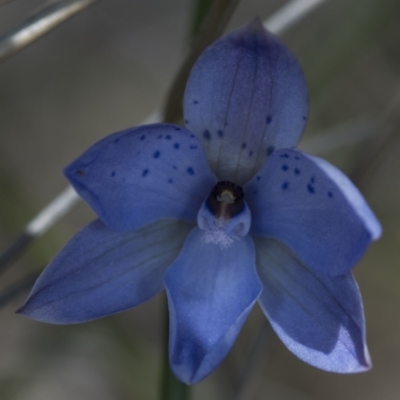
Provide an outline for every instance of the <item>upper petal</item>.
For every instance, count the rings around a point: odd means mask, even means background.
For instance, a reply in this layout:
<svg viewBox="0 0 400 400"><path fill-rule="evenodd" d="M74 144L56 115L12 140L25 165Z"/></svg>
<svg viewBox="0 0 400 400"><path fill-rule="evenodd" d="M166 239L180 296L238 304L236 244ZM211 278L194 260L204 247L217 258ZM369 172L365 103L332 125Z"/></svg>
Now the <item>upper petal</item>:
<svg viewBox="0 0 400 400"><path fill-rule="evenodd" d="M52 261L37 280L27 301L19 312L31 318L44 322L59 324L79 323L98 318L133 307L151 298L164 288L163 277L166 269L178 255L191 225L180 221L157 221L134 232L118 232L110 230L101 221L96 220L74 236L71 240Z"/></svg>
<svg viewBox="0 0 400 400"><path fill-rule="evenodd" d="M165 276L165 283L167 291L170 315L170 342L169 347L171 368L179 379L189 384L202 380L219 364L229 351L254 303L260 294L262 287L255 270L254 247L252 239L248 236L232 244L229 248L221 249L218 245L205 243L202 237L204 233L196 227L189 235L178 258L168 270Z"/></svg>
<svg viewBox="0 0 400 400"><path fill-rule="evenodd" d="M258 273L263 283L264 289L259 299L259 303L275 331L288 349L305 362L324 370L332 372L345 373L363 372L371 367L365 336L365 324L362 303L357 285L351 273L333 277L314 272L301 263L283 246L268 239L256 239Z"/></svg>
<svg viewBox="0 0 400 400"><path fill-rule="evenodd" d="M184 128L168 124L155 124L132 128L108 136L91 147L65 170L65 174L77 191L89 204L106 225L115 230L132 230L159 219L166 218L180 219L195 222L198 210L211 187L215 184L216 180L209 168L200 144L196 137Z"/></svg>
<svg viewBox="0 0 400 400"><path fill-rule="evenodd" d="M299 140L305 127L308 114L308 93L303 73L296 59L286 46L273 35L265 30L261 22L257 18L252 23L221 38L205 50L193 67L187 85L184 100L185 125L199 137L204 147L212 169L220 180L228 180L241 185L252 177L263 164L268 154L275 149L295 147Z"/></svg>
<svg viewBox="0 0 400 400"><path fill-rule="evenodd" d="M317 271L332 275L342 274L350 270L361 258L370 242L378 238L381 231L380 224L357 189L341 172L327 162L294 150L281 150L272 154L262 169L245 187L245 195L253 216L251 230L255 234L276 239L286 244L303 263Z"/></svg>

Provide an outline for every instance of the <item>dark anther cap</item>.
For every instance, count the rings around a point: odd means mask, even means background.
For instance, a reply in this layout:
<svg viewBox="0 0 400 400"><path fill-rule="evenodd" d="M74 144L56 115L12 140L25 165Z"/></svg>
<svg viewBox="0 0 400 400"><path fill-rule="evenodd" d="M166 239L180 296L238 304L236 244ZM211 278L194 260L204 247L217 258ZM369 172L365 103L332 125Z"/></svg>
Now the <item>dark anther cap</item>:
<svg viewBox="0 0 400 400"><path fill-rule="evenodd" d="M244 194L242 188L229 181L219 181L212 189L206 201L206 205L215 216L216 218L220 218L228 220L243 211L244 205Z"/></svg>

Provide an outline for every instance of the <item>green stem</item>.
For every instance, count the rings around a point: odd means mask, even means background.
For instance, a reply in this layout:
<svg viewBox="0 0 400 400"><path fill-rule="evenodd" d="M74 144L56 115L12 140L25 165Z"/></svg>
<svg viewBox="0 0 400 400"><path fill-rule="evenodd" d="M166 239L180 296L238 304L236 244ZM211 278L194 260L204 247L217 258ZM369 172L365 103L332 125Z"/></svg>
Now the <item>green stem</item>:
<svg viewBox="0 0 400 400"><path fill-rule="evenodd" d="M213 2L213 0L195 0L195 7L193 15L192 26L191 24L190 38L192 42L193 42L197 36L204 21L207 15L208 14Z"/></svg>
<svg viewBox="0 0 400 400"><path fill-rule="evenodd" d="M240 0L198 0L193 30L193 36L195 36L195 42L191 51L178 73L167 97L166 105L164 111L164 121L169 122L176 122L181 116L182 99L187 79L192 66L203 50L221 35ZM161 391L160 396L160 400L188 400L190 397L190 387L177 379L169 368L168 346L169 330L168 310L166 305L164 313L165 315L164 322L165 330L164 335L162 369Z"/></svg>
<svg viewBox="0 0 400 400"><path fill-rule="evenodd" d="M160 400L189 400L190 396L190 387L176 378L172 372L169 366L168 346L169 338L169 326L168 309L165 304L164 311L164 337L163 350L161 386Z"/></svg>
<svg viewBox="0 0 400 400"><path fill-rule="evenodd" d="M164 122L176 123L180 118L182 114L182 100L186 84L191 68L203 50L220 37L229 22L234 11L240 0L215 0L210 8L207 16L202 24L193 46L176 77L167 96L164 111Z"/></svg>

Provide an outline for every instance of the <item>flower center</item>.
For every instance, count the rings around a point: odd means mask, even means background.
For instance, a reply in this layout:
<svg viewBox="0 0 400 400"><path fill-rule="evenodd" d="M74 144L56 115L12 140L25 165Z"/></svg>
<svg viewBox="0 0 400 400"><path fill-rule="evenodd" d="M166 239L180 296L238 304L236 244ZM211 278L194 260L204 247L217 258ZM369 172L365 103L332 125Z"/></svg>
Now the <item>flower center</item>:
<svg viewBox="0 0 400 400"><path fill-rule="evenodd" d="M243 189L231 182L227 181L221 181L216 184L211 191L205 203L216 218L220 218L228 220L240 213L245 206Z"/></svg>
<svg viewBox="0 0 400 400"><path fill-rule="evenodd" d="M246 235L250 229L251 219L250 211L244 199L243 189L231 182L227 181L219 181L212 189L209 195L202 205L198 213L197 221L199 228L205 231L204 240L207 243L213 243L218 245L222 248L228 247L235 241Z"/></svg>

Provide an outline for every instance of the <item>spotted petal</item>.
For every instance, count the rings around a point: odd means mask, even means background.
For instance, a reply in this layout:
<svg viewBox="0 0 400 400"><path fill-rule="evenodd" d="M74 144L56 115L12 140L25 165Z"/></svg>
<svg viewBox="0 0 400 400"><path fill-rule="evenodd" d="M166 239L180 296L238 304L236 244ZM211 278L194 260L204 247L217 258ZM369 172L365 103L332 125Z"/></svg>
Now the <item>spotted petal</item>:
<svg viewBox="0 0 400 400"><path fill-rule="evenodd" d="M264 287L259 303L275 331L288 349L305 362L324 370L332 372L345 373L363 372L371 367L368 351L366 345L365 326L362 303L357 285L351 273L333 277L314 272L296 259L286 248L276 242L266 239L256 239L257 259L258 272Z"/></svg>
<svg viewBox="0 0 400 400"><path fill-rule="evenodd" d="M372 240L377 239L381 233L380 224L357 189L340 171L328 163L318 158L309 156L296 150L281 150L273 153L259 173L244 187L246 199L252 212L252 232L257 235L276 239L286 244L304 264L316 271L332 275L338 275L348 272L358 262Z"/></svg>
<svg viewBox="0 0 400 400"><path fill-rule="evenodd" d="M254 247L252 239L248 236L234 243L229 248L221 249L218 245L205 243L203 239L204 232L195 227L188 237L178 258L168 270L165 277L170 315L170 363L173 371L179 379L189 384L198 382L207 376L220 363L232 346L247 316L261 292L261 285L255 270Z"/></svg>
<svg viewBox="0 0 400 400"><path fill-rule="evenodd" d="M251 178L257 170L261 168L268 154L274 149L296 147L305 127L308 114L308 93L303 73L293 54L273 35L265 30L261 22L257 19L245 27L236 30L217 41L204 51L192 69L187 85L184 100L185 125L199 137L204 147L212 169L220 180L229 180L241 185Z"/></svg>
<svg viewBox="0 0 400 400"><path fill-rule="evenodd" d="M127 129L109 136L95 144L65 170L66 175L76 190L89 204L106 225L115 230L132 230L159 219L166 218L180 219L195 222L198 210L211 187L215 184L216 180L209 168L199 142L196 137L185 129L174 125L164 124L156 124Z"/></svg>
<svg viewBox="0 0 400 400"><path fill-rule="evenodd" d="M159 221L133 232L117 232L111 230L98 220L90 224L75 236L51 262L38 279L26 303L18 312L39 321L58 324L67 324L83 322L101 317L133 307L151 298L164 289L163 278L166 269L177 256L191 226L185 222L175 221Z"/></svg>

